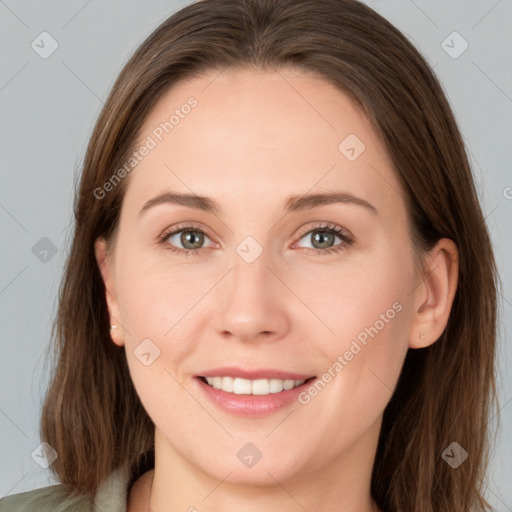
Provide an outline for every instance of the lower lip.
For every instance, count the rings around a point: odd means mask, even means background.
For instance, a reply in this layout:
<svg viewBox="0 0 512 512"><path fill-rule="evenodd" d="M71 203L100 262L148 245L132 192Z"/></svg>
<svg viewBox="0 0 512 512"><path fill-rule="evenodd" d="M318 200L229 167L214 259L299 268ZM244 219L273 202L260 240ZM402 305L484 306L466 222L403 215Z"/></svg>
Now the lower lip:
<svg viewBox="0 0 512 512"><path fill-rule="evenodd" d="M297 396L312 384L316 378L308 380L301 385L290 390L264 395L235 394L211 387L200 378L196 376L195 380L204 394L222 410L238 416L247 417L252 417L265 416L277 411L289 405L298 399Z"/></svg>

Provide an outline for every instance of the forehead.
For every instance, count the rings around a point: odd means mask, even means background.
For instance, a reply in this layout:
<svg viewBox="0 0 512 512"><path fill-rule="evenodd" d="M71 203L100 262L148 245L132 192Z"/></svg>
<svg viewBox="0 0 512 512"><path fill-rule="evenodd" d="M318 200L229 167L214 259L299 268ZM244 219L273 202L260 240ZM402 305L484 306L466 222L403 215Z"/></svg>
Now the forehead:
<svg viewBox="0 0 512 512"><path fill-rule="evenodd" d="M400 187L384 146L373 130L371 124L353 101L328 81L300 70L286 69L264 71L245 69L213 71L175 85L159 100L142 125L136 147L152 146L131 173L125 202L140 204L167 188L200 195L212 196L240 211L251 201L278 201L291 194L332 190L343 190L360 195L385 209L401 206Z"/></svg>

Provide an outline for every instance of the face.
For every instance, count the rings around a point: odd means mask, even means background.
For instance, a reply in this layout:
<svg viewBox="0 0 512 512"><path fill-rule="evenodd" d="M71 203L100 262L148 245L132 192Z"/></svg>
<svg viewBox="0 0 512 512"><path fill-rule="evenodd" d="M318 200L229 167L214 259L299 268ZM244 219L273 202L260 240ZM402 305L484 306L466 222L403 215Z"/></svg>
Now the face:
<svg viewBox="0 0 512 512"><path fill-rule="evenodd" d="M325 80L297 70L259 71L250 69L208 73L175 86L158 102L140 131L140 161L130 173L113 254L102 266L103 240L95 245L106 287L115 343L125 346L131 376L142 403L156 427L157 456L183 461L219 480L231 471L231 481L266 483L304 477L351 460L370 460L374 453L383 412L397 381L407 349L417 335L415 317L421 287L415 274L405 205L398 180L382 143L355 104ZM165 193L207 197L217 207L205 208L206 201L150 201ZM299 387L278 392L281 380L298 381ZM211 387L199 377L222 377Z"/></svg>

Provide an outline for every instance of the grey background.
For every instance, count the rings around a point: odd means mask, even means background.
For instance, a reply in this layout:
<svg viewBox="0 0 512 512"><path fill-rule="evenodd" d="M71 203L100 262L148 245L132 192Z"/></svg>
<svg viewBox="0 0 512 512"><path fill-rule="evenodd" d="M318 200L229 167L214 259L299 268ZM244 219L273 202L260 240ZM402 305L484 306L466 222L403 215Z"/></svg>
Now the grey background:
<svg viewBox="0 0 512 512"><path fill-rule="evenodd" d="M189 2L183 1L88 0L57 1L0 0L0 44L2 59L0 70L1 144L0 234L2 239L0 289L2 336L0 362L0 497L53 484L50 471L39 466L31 456L40 443L37 427L47 376L43 366L65 255L70 240L73 188L93 125L117 73L140 42L164 19ZM510 372L510 334L512 306L512 277L510 227L512 208L512 75L511 57L512 47L512 0L367 0L368 4L402 30L430 62L438 75L456 115L470 155L484 211L492 236L504 286L500 332L500 434L496 441L487 496L498 511L512 511L512 437L512 378ZM45 30L59 43L56 51L44 60L30 45ZM462 40L448 36L457 30L470 46L457 59L452 56L463 48ZM45 255L37 249L56 246ZM51 46L46 38L45 49Z"/></svg>

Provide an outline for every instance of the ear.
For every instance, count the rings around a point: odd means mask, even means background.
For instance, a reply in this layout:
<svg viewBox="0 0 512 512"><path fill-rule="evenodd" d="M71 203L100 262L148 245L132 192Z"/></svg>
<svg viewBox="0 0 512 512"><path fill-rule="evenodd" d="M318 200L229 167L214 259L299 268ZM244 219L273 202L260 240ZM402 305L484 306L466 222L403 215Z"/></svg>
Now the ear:
<svg viewBox="0 0 512 512"><path fill-rule="evenodd" d="M110 334L113 341L116 345L120 346L124 345L122 330L120 323L120 317L115 286L115 281L114 277L113 264L107 252L106 241L104 238L98 238L94 244L97 263L105 286L106 300L110 318L110 324L118 326L110 330Z"/></svg>
<svg viewBox="0 0 512 512"><path fill-rule="evenodd" d="M420 284L414 291L414 315L409 336L409 348L425 348L438 340L447 325L458 283L459 258L456 244L450 239L444 238L439 240L433 249L426 255L426 272ZM424 337L420 337L422 332Z"/></svg>

